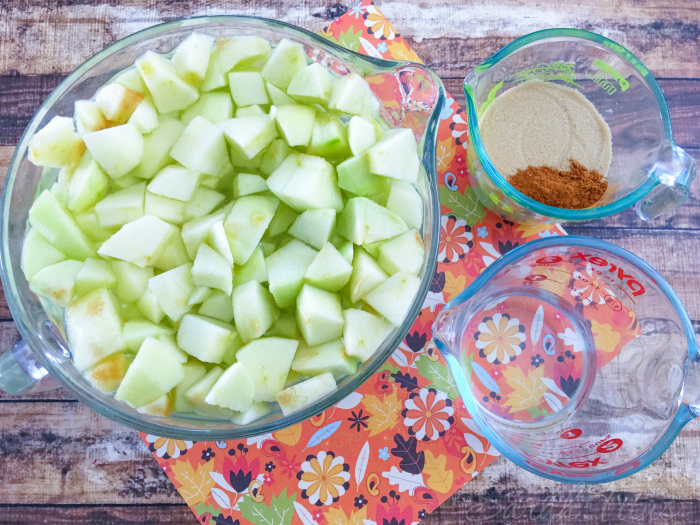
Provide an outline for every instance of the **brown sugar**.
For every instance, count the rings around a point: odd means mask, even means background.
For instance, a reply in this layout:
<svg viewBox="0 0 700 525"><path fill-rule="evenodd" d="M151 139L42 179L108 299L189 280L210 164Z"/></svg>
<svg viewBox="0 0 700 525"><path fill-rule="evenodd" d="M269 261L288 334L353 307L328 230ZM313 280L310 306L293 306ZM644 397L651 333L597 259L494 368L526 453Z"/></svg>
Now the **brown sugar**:
<svg viewBox="0 0 700 525"><path fill-rule="evenodd" d="M588 169L573 159L569 159L571 169L564 171L546 166L535 167L529 166L525 169L518 170L516 174L509 178L509 183L520 192L533 199L543 204L558 208L571 209L582 209L590 207L597 203L603 196L608 187L608 181L597 171Z"/></svg>

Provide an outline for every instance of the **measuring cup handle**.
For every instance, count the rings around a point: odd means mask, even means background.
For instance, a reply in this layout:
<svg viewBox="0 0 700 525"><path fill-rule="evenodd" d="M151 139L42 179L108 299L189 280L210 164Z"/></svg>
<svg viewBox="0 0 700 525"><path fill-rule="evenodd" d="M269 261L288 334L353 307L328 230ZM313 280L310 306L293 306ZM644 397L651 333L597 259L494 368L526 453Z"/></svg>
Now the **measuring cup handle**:
<svg viewBox="0 0 700 525"><path fill-rule="evenodd" d="M647 221L683 204L687 201L690 191L690 186L697 173L697 165L693 157L677 146L671 141L662 151L657 164L651 176L656 179L657 185L642 199L635 204L636 212L641 219Z"/></svg>
<svg viewBox="0 0 700 525"><path fill-rule="evenodd" d="M41 364L24 340L19 340L12 349L6 351L0 355L0 390L12 395L32 393L56 389L60 385L48 375L47 371Z"/></svg>

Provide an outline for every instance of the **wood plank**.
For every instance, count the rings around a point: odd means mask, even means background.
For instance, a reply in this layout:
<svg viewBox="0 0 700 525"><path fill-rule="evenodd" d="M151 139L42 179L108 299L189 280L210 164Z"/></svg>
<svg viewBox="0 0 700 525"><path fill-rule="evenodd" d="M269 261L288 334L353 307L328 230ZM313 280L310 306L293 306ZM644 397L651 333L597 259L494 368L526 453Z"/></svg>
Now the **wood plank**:
<svg viewBox="0 0 700 525"><path fill-rule="evenodd" d="M184 503L175 505L140 505L118 506L96 505L74 506L40 506L12 505L0 507L0 525L32 525L42 523L49 523L53 525L153 525L157 524L168 525L195 525L198 521L187 505Z"/></svg>
<svg viewBox="0 0 700 525"><path fill-rule="evenodd" d="M697 3L692 0L650 3L633 0L613 0L606 2L581 2L577 0L556 0L538 4L535 10L527 0L440 0L427 4L405 1L383 2L380 7L417 53L442 76L461 76L502 47L521 35L547 27L579 27L604 34L635 52L657 76L678 77L700 77L700 64L697 60L700 14ZM3 0L0 4L6 15L0 27L0 74L16 71L26 74L54 72L67 73L100 49L134 32L161 22L189 16L232 14L254 15L279 19L314 31L320 29L321 21L343 13L355 3L283 3L270 0L259 2L248 1L229 6L216 2L171 2L163 0L129 0L122 2L103 0L89 3L54 1L37 3L26 0L17 1Z"/></svg>

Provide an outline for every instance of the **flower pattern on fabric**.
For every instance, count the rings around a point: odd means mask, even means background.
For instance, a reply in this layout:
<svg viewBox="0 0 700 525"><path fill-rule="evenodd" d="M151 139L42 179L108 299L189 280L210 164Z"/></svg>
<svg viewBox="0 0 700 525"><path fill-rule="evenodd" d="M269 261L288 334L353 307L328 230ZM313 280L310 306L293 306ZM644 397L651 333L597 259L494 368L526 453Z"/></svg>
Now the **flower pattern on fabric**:
<svg viewBox="0 0 700 525"><path fill-rule="evenodd" d="M399 36L399 35L388 20L386 19L385 15L378 10L373 4L366 7L366 12L362 15L364 19L364 24L367 29L367 33L379 40L392 40Z"/></svg>
<svg viewBox="0 0 700 525"><path fill-rule="evenodd" d="M453 138L458 146L462 146L467 142L468 134L468 125L464 111L460 108L454 115L452 121L449 126Z"/></svg>
<svg viewBox="0 0 700 525"><path fill-rule="evenodd" d="M192 441L169 439L148 434L145 439L149 444L149 450L154 453L159 457L164 459L177 458L186 453L188 449L194 445Z"/></svg>
<svg viewBox="0 0 700 525"><path fill-rule="evenodd" d="M572 288L571 295L579 298L584 305L600 305L605 304L605 296L615 297L613 292L608 288L606 283L593 271L589 263L585 270L578 270L573 273L573 278L570 283Z"/></svg>
<svg viewBox="0 0 700 525"><path fill-rule="evenodd" d="M478 326L478 330L474 335L476 346L480 351L480 356L487 358L488 362L498 364L507 364L522 352L525 347L525 327L521 325L518 318L512 318L507 314L496 313L493 317L485 317Z"/></svg>
<svg viewBox="0 0 700 525"><path fill-rule="evenodd" d="M445 263L453 263L461 260L473 245L471 229L463 219L459 219L451 215L442 215L441 221L438 260Z"/></svg>
<svg viewBox="0 0 700 525"><path fill-rule="evenodd" d="M409 435L413 435L417 438L425 441L436 440L443 436L454 422L452 402L444 392L439 392L433 388L423 388L418 392L413 392L405 402L402 414L405 425L408 429Z"/></svg>
<svg viewBox="0 0 700 525"><path fill-rule="evenodd" d="M297 473L298 485L302 491L301 496L312 504L319 506L330 505L338 500L349 488L349 466L341 456L336 457L334 453L321 451L317 456L309 455L301 466L301 471Z"/></svg>

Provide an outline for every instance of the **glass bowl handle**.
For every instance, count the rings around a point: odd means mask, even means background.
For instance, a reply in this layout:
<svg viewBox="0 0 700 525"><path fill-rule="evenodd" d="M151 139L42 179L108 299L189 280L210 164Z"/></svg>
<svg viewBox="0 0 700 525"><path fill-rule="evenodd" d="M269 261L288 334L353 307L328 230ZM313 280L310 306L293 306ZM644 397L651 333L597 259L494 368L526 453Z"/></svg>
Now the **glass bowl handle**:
<svg viewBox="0 0 700 525"><path fill-rule="evenodd" d="M57 389L60 385L48 373L24 340L20 339L13 347L0 355L0 390L12 395L33 393Z"/></svg>
<svg viewBox="0 0 700 525"><path fill-rule="evenodd" d="M683 204L687 201L690 191L690 186L697 173L697 165L693 157L677 146L672 141L663 148L652 176L656 180L657 184L644 198L637 202L635 206L638 216L645 221L652 219Z"/></svg>

